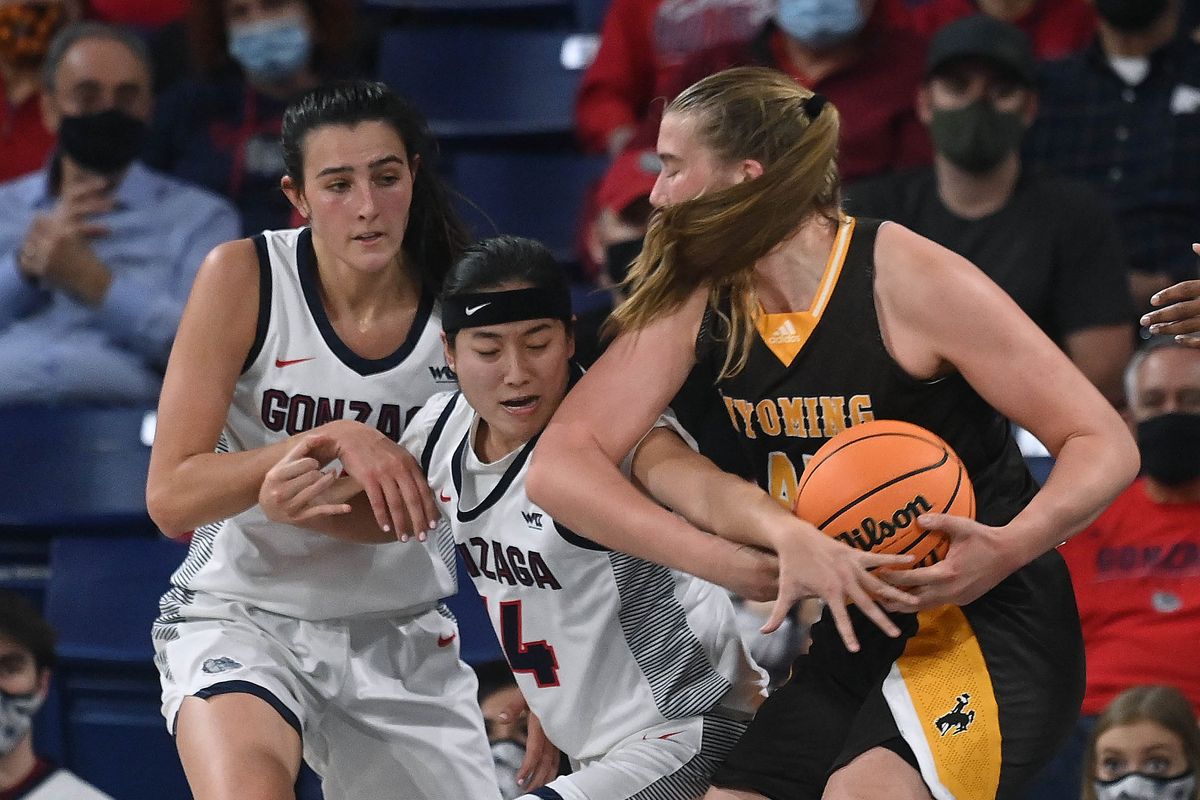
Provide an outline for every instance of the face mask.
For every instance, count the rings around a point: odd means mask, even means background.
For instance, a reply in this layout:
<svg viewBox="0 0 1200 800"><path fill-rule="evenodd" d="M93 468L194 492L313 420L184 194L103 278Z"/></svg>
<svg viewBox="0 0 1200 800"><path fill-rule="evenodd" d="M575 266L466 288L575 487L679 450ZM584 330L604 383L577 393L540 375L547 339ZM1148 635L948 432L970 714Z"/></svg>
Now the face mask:
<svg viewBox="0 0 1200 800"><path fill-rule="evenodd" d="M109 109L102 112L62 118L58 133L60 146L65 154L84 168L102 174L109 175L120 171L126 167L140 154L147 132L146 123L117 109Z"/></svg>
<svg viewBox="0 0 1200 800"><path fill-rule="evenodd" d="M1181 776L1169 779L1136 773L1132 773L1112 781L1094 781L1094 786L1098 800L1192 800L1195 792L1195 776L1189 772Z"/></svg>
<svg viewBox="0 0 1200 800"><path fill-rule="evenodd" d="M1137 439L1144 471L1154 480L1166 486L1178 486L1200 477L1200 414L1170 413L1151 418L1137 424Z"/></svg>
<svg viewBox="0 0 1200 800"><path fill-rule="evenodd" d="M605 261L608 274L615 284L619 284L627 277L629 267L640 253L643 245L641 238L609 244L605 249Z"/></svg>
<svg viewBox="0 0 1200 800"><path fill-rule="evenodd" d="M12 752L29 731L32 723L32 718L42 704L44 696L34 693L15 695L0 692L0 756L5 756Z"/></svg>
<svg viewBox="0 0 1200 800"><path fill-rule="evenodd" d="M775 21L784 32L807 46L819 49L840 44L855 37L865 26L866 20L859 0L778 0Z"/></svg>
<svg viewBox="0 0 1200 800"><path fill-rule="evenodd" d="M995 167L1007 156L1016 150L1024 133L1024 122L1019 112L999 112L985 99L981 99L963 108L951 110L934 109L930 129L935 148L954 164L971 173L984 173Z"/></svg>
<svg viewBox="0 0 1200 800"><path fill-rule="evenodd" d="M516 784L516 774L525 757L526 751L524 745L510 739L494 741L490 744L501 795L506 800L512 800L525 794L524 790Z"/></svg>
<svg viewBox="0 0 1200 800"><path fill-rule="evenodd" d="M61 3L41 2L24 2L0 7L0 60L16 68L34 68L41 64L47 51L49 43L63 22L63 11Z"/></svg>
<svg viewBox="0 0 1200 800"><path fill-rule="evenodd" d="M1147 28L1162 16L1167 7L1168 0L1094 0L1097 13L1103 19L1118 30L1129 32L1138 32Z"/></svg>
<svg viewBox="0 0 1200 800"><path fill-rule="evenodd" d="M313 44L304 18L298 15L277 20L233 26L229 34L229 53L248 74L266 80L280 80L290 77L307 65Z"/></svg>

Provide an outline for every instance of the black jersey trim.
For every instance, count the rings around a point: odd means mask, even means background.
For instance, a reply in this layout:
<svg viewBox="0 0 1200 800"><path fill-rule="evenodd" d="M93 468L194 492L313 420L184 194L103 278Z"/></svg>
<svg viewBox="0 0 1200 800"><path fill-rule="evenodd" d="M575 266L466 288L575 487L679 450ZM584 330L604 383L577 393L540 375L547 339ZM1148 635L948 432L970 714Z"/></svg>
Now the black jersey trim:
<svg viewBox="0 0 1200 800"><path fill-rule="evenodd" d="M561 538L567 543L582 549L599 552L613 552L611 549L577 533L568 528L557 521L554 521L554 528Z"/></svg>
<svg viewBox="0 0 1200 800"><path fill-rule="evenodd" d="M423 473L428 476L434 448L439 440L462 392L457 390L451 397L442 411L427 437L421 454L420 465Z"/></svg>
<svg viewBox="0 0 1200 800"><path fill-rule="evenodd" d="M470 425L454 453L451 463L451 473L457 496L456 505L456 514L459 522L470 522L475 520L499 501L505 494L525 465L540 435L532 438L524 445L490 493L475 508L465 509L461 508L462 489L463 461L470 443L471 429Z"/></svg>
<svg viewBox="0 0 1200 800"><path fill-rule="evenodd" d="M264 345L270 321L272 302L272 275L269 250L265 234L261 233L250 238L257 253L259 269L259 295L255 337L241 370L243 375L257 359Z"/></svg>
<svg viewBox="0 0 1200 800"><path fill-rule="evenodd" d="M341 362L360 375L367 376L387 371L402 363L411 353L425 331L434 307L434 297L423 291L413 321L405 340L393 353L380 359L370 359L362 357L349 348L339 337L328 318L320 296L316 255L312 243L311 228L303 228L297 238L296 260L299 277L306 303L322 337L329 348Z"/></svg>

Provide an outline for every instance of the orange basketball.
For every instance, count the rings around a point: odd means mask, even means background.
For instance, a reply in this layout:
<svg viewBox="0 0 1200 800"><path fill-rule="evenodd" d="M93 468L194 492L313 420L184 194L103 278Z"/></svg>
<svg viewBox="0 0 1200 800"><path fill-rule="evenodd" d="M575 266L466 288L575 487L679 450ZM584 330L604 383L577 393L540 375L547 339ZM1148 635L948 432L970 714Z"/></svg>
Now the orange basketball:
<svg viewBox="0 0 1200 800"><path fill-rule="evenodd" d="M974 490L962 462L945 441L920 426L900 421L880 420L852 426L824 444L806 465L797 492L795 513L830 536L860 549L880 553L913 555L913 567L931 565L945 558L949 542L941 532L923 530L915 521L921 513L945 513L975 518Z"/></svg>

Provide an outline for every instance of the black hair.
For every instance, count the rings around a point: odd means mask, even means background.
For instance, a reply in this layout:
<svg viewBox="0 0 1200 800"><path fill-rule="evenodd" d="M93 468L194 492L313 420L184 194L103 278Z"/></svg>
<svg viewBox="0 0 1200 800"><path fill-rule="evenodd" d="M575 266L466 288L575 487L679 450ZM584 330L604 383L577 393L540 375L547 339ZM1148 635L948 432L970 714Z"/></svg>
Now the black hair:
<svg viewBox="0 0 1200 800"><path fill-rule="evenodd" d="M38 670L53 668L56 662L55 642L56 636L51 626L25 597L8 590L0 590L0 636L8 639L31 652Z"/></svg>
<svg viewBox="0 0 1200 800"><path fill-rule="evenodd" d="M545 245L533 239L509 235L502 235L480 241L467 248L445 276L442 292L443 299L493 290L512 285L519 285L542 289L570 290L565 272ZM572 332L572 322L568 319L564 321L568 335ZM454 334L447 332L447 339L453 344Z"/></svg>
<svg viewBox="0 0 1200 800"><path fill-rule="evenodd" d="M440 291L446 272L469 242L468 233L451 203L436 167L437 148L423 115L409 102L379 82L356 80L326 84L309 91L290 104L284 114L281 139L286 172L300 188L304 184L304 139L312 130L329 125L352 127L363 122L383 122L388 124L403 141L410 164L417 168L404 243L405 251L415 262L427 291L435 294Z"/></svg>
<svg viewBox="0 0 1200 800"><path fill-rule="evenodd" d="M536 240L510 235L503 235L480 241L466 249L446 276L442 294L446 297L482 292L513 284L527 285L534 288L553 289L568 288L565 273L548 248Z"/></svg>

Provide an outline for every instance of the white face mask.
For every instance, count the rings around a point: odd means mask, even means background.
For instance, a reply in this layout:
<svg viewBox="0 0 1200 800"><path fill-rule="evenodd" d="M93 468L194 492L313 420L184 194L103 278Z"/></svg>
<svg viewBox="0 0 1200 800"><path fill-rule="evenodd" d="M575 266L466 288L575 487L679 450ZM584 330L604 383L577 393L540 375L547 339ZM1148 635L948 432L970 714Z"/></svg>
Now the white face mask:
<svg viewBox="0 0 1200 800"><path fill-rule="evenodd" d="M1174 778L1165 778L1147 775L1142 773L1131 773L1113 781L1094 781L1094 786L1098 800L1193 800L1196 788L1195 775L1190 771Z"/></svg>
<svg viewBox="0 0 1200 800"><path fill-rule="evenodd" d="M525 757L525 747L518 742L510 739L505 739L490 743L497 776L497 780L502 797L506 800L511 800L521 796L526 793L516 782L516 775Z"/></svg>
<svg viewBox="0 0 1200 800"><path fill-rule="evenodd" d="M45 698L36 692L22 695L11 695L0 691L0 756L7 755L12 752L29 731L32 723L32 718L42 704Z"/></svg>

